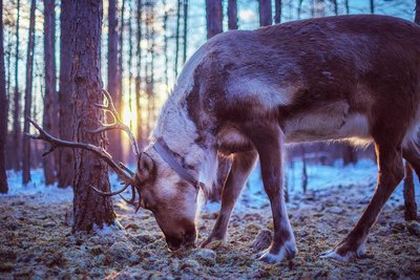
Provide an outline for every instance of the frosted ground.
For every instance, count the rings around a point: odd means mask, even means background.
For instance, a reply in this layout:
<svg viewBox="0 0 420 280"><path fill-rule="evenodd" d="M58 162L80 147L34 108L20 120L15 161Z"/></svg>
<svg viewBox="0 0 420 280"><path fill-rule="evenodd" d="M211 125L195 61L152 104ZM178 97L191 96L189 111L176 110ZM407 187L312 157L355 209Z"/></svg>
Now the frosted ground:
<svg viewBox="0 0 420 280"><path fill-rule="evenodd" d="M149 211L141 210L137 214L119 198L114 198L114 204L119 222L126 230L111 227L97 230L95 235L72 235L68 224L71 216L73 194L71 189L62 190L54 186L45 187L41 169L32 171L33 181L30 186L22 187L20 173L8 172L10 194L0 196L0 279L26 278L39 279L105 278L112 279L240 279L244 278L339 279L373 279L380 278L397 279L401 278L420 279L420 227L418 223L406 223L403 218L402 188L401 184L385 207L368 239L368 257L349 263L342 263L318 258L319 254L333 246L342 239L361 214L373 193L377 169L375 163L369 160L361 160L354 166L343 167L341 162L337 162L332 166L308 165L309 184L307 193L303 195L301 184L302 162L295 162L293 168L288 168L288 184L290 200L288 204L289 214L296 236L299 253L295 259L274 265L268 265L255 260L258 247L267 244L254 242L258 235L263 236L271 226L271 213L268 200L263 190L258 168L253 173L234 212L228 232L229 236L225 245L218 242L211 243L208 249L198 249L168 253L163 237ZM214 223L219 203L208 203L203 209L199 224L200 242L208 235ZM416 178L417 203L420 203L418 179ZM118 184L115 176L111 174L111 183L117 188Z"/></svg>

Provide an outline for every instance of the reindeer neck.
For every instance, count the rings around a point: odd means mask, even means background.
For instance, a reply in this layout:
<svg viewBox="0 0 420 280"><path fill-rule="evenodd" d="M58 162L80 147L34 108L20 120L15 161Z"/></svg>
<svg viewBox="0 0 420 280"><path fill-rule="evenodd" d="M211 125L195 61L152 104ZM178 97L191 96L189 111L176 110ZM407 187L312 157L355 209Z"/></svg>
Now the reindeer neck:
<svg viewBox="0 0 420 280"><path fill-rule="evenodd" d="M191 119L188 113L188 109L184 102L175 95L171 95L161 111L156 127L153 133L153 138L157 139L162 138L166 143L172 152L179 155L180 159L185 166L191 168L193 172L197 177L196 179L202 182L208 187L212 186L216 178L217 164L216 150L214 147L212 138L209 134L205 140L202 136L204 134L199 130L197 126Z"/></svg>

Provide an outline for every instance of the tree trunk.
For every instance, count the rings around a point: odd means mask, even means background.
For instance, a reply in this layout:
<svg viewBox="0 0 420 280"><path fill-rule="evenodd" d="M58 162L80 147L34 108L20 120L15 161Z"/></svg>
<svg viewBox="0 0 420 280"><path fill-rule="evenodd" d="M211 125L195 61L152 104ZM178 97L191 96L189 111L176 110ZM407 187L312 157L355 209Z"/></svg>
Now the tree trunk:
<svg viewBox="0 0 420 280"><path fill-rule="evenodd" d="M105 115L93 104L104 102L101 91L102 85L100 73L100 51L102 16L102 1L75 1L75 14L73 18L70 31L78 36L71 43L73 55L71 70L71 80L73 84L74 114L74 134L77 141L104 147L106 142L104 134L93 134L86 131L99 127ZM107 173L107 165L92 153L84 150L76 150L75 155L74 204L74 218L73 231L90 231L96 226L101 228L106 224L112 224L115 218L111 198L100 195L89 187L93 186L103 191L109 191L110 185Z"/></svg>
<svg viewBox="0 0 420 280"><path fill-rule="evenodd" d="M302 166L302 185L303 193L306 193L307 189L308 181L307 169L306 160L306 153L305 148L302 144L301 146Z"/></svg>
<svg viewBox="0 0 420 280"><path fill-rule="evenodd" d="M187 33L188 23L188 0L184 0L183 7L184 14L183 15L183 24L184 22L183 31L183 64L185 64L187 55L187 41L188 43L187 37L188 31Z"/></svg>
<svg viewBox="0 0 420 280"><path fill-rule="evenodd" d="M370 13L373 14L375 13L375 9L374 0L370 0Z"/></svg>
<svg viewBox="0 0 420 280"><path fill-rule="evenodd" d="M345 5L346 14L349 15L350 13L350 11L349 0L346 0L344 1Z"/></svg>
<svg viewBox="0 0 420 280"><path fill-rule="evenodd" d="M164 42L164 51L163 49L165 62L164 71L165 91L169 93L169 78L168 74L169 66L168 45L168 16L169 18L167 4L166 0L163 0L163 4L164 14L163 22Z"/></svg>
<svg viewBox="0 0 420 280"><path fill-rule="evenodd" d="M175 63L174 67L175 79L177 78L178 74L179 49L180 47L180 27L181 9L181 0L177 0L177 11L176 24L175 43Z"/></svg>
<svg viewBox="0 0 420 280"><path fill-rule="evenodd" d="M7 107L8 109L7 100L6 90L5 73L4 56L3 35L3 2L4 1L0 0L0 43L1 41L0 48L0 193L8 193L8 188L7 179L5 165L5 148L7 132Z"/></svg>
<svg viewBox="0 0 420 280"><path fill-rule="evenodd" d="M73 53L70 46L76 35L71 31L71 25L74 14L74 2L71 0L61 0L60 25L60 59L59 100L59 134L61 139L68 140L73 140L73 95L72 97L73 92L71 78L70 76ZM74 171L74 153L72 149L66 148L59 149L59 161L58 184L59 187L64 188L73 185Z"/></svg>
<svg viewBox="0 0 420 280"><path fill-rule="evenodd" d="M15 81L14 100L13 121L13 131L14 145L11 146L12 150L13 157L12 157L14 169L18 171L21 167L21 133L21 125L20 121L21 115L20 99L19 82L18 80L19 76L18 72L19 68L19 44L20 14L20 0L17 0L17 11L16 28L15 33L16 31L15 54L15 71L14 75Z"/></svg>
<svg viewBox="0 0 420 280"><path fill-rule="evenodd" d="M118 29L117 6L117 0L110 0L108 8L108 19L109 23L108 38L108 56L107 79L108 81L107 88L112 97L118 112L121 112L121 99L122 101L121 92L121 70L122 58L119 58L119 39ZM110 141L110 151L115 159L121 161L122 159L122 148L120 131L116 130L108 133ZM120 32L122 32L122 23Z"/></svg>
<svg viewBox="0 0 420 280"><path fill-rule="evenodd" d="M336 15L337 17L338 13L338 5L337 0L332 0L332 2L334 10L334 15Z"/></svg>
<svg viewBox="0 0 420 280"><path fill-rule="evenodd" d="M272 23L272 13L271 0L259 0L259 12L260 26L264 26L271 25Z"/></svg>
<svg viewBox="0 0 420 280"><path fill-rule="evenodd" d="M406 171L406 176L404 180L404 189L405 211L405 220L409 221L412 220L416 220L417 218L417 207L415 197L415 188L414 181L413 170L411 166L408 162L405 163Z"/></svg>
<svg viewBox="0 0 420 280"><path fill-rule="evenodd" d="M343 148L343 161L344 165L353 164L357 163L357 156L356 152L353 147L349 145L345 145Z"/></svg>
<svg viewBox="0 0 420 280"><path fill-rule="evenodd" d="M275 0L275 13L274 20L275 24L277 24L281 23L282 7L282 0Z"/></svg>
<svg viewBox="0 0 420 280"><path fill-rule="evenodd" d="M228 8L227 12L228 18L228 29L230 30L234 30L238 29L238 25L237 8L237 0L228 0Z"/></svg>
<svg viewBox="0 0 420 280"><path fill-rule="evenodd" d="M35 39L35 18L36 0L32 0L31 2L29 23L28 40L27 58L26 65L26 86L25 90L24 121L24 134L29 133L29 121L26 119L31 117L32 97L33 66ZM22 180L23 184L27 184L31 180L30 167L30 152L31 154L30 145L30 138L23 136L23 148L22 159L23 167Z"/></svg>
<svg viewBox="0 0 420 280"><path fill-rule="evenodd" d="M416 9L415 18L415 22L418 24L420 24L420 0L416 0Z"/></svg>
<svg viewBox="0 0 420 280"><path fill-rule="evenodd" d="M137 69L136 80L136 109L137 131L137 141L141 144L143 139L142 132L142 127L141 104L140 100L141 96L141 78L142 56L141 42L142 38L142 9L143 5L142 4L142 0L138 0L137 5L137 53L136 51L137 60L136 71Z"/></svg>
<svg viewBox="0 0 420 280"><path fill-rule="evenodd" d="M129 126L131 129L133 120L131 116L132 116L133 109L132 102L132 89L133 73L132 69L133 59L132 61L133 55L133 38L132 17L132 13L131 13L133 9L131 0L128 4L129 7L128 12L129 16L128 17L128 33L129 31L128 40L129 49L128 58L128 109L130 113Z"/></svg>
<svg viewBox="0 0 420 280"><path fill-rule="evenodd" d="M56 78L55 47L55 0L44 0L44 49L45 71L45 91L44 104L43 127L57 136L58 132L57 121L58 116L57 107ZM55 159L52 155L47 157L43 157L43 161L45 182L48 185L54 183L56 179L55 170L56 170ZM48 149L48 144L45 144L45 148Z"/></svg>
<svg viewBox="0 0 420 280"><path fill-rule="evenodd" d="M223 22L222 1L220 0L206 0L206 11L207 33L207 39L211 38L217 34L223 32Z"/></svg>

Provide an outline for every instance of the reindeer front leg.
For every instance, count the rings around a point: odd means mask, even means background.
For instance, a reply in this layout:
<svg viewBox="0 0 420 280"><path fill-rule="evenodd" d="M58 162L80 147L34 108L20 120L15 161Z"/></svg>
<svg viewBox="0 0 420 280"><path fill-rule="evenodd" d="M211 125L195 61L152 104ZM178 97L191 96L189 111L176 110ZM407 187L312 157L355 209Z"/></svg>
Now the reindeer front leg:
<svg viewBox="0 0 420 280"><path fill-rule="evenodd" d="M234 153L232 165L225 186L223 187L222 196L221 209L216 222L210 235L207 240L203 242L201 246L204 247L211 242L215 240L225 240L227 229L232 211L236 201L247 179L255 164L257 156L256 151L250 151L246 152Z"/></svg>
<svg viewBox="0 0 420 280"><path fill-rule="evenodd" d="M260 255L260 260L270 263L279 262L285 258L293 258L297 252L295 239L288 216L285 204L282 177L282 158L284 135L277 123L273 124L258 124L246 130L249 137L256 148L260 158L262 178L265 190L270 200L273 218L274 234L272 242L269 248Z"/></svg>

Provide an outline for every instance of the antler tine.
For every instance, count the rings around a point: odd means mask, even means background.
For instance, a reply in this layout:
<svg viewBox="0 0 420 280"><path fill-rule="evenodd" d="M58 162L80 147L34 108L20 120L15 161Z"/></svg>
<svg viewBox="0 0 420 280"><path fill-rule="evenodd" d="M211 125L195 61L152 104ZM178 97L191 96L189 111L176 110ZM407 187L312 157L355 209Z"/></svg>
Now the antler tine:
<svg viewBox="0 0 420 280"><path fill-rule="evenodd" d="M89 132L94 133L101 133L109 130L113 130L117 129L122 130L126 132L129 138L133 151L137 157L140 155L140 150L137 142L133 134L128 126L123 123L115 106L113 102L110 94L107 90L103 89L102 92L105 97L105 104L96 104L94 105L106 111L108 111L114 120L113 124L104 124L100 127L94 130L90 130Z"/></svg>
<svg viewBox="0 0 420 280"><path fill-rule="evenodd" d="M92 188L99 193L103 195L113 195L121 193L131 185L135 185L135 181L132 176L133 172L131 171L127 172L128 168L117 163L113 160L111 155L103 148L91 144L78 142L69 141L60 139L53 136L47 132L39 125L35 121L28 117L27 120L37 129L39 134L35 135L27 134L27 136L33 139L42 140L49 143L51 146L50 150L46 154L51 152L55 149L59 147L64 147L82 149L87 150L92 152L107 163L117 174L120 179L124 182L125 186L121 190L114 192L108 193L100 191L93 187Z"/></svg>

